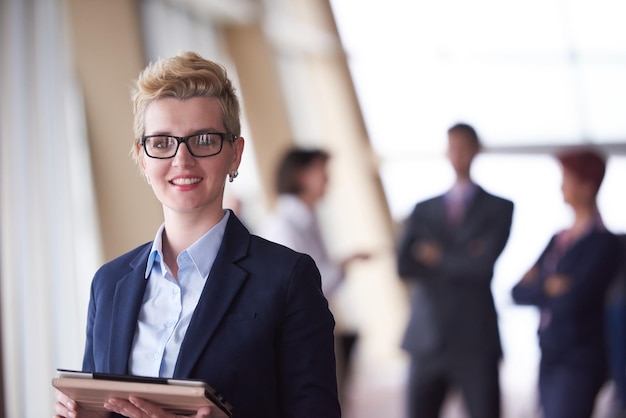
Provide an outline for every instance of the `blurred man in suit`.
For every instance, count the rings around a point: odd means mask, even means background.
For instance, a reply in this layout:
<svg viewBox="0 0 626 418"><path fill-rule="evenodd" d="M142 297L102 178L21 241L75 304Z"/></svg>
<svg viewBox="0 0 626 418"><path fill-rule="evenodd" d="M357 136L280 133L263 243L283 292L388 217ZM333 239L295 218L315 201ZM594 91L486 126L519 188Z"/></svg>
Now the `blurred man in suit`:
<svg viewBox="0 0 626 418"><path fill-rule="evenodd" d="M504 248L509 236L513 211L513 202L490 194L472 181L470 174L472 162L480 150L480 140L471 125L460 123L449 128L447 156L456 175L455 183L448 192L417 204L405 225L398 249L398 271L400 276L412 284L412 312L402 345L412 355L408 392L409 418L437 418L449 389L455 387L460 389L471 418L496 418L500 416L499 362L502 355L495 307L491 291L491 282L495 263Z"/></svg>

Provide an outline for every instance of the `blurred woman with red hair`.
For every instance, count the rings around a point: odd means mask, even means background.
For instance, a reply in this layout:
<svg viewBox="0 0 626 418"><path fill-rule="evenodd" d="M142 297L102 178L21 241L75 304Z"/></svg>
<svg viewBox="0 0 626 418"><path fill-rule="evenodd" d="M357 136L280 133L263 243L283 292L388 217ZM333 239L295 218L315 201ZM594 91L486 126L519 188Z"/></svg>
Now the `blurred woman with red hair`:
<svg viewBox="0 0 626 418"><path fill-rule="evenodd" d="M574 222L569 228L554 235L535 264L512 290L512 295L517 304L536 305L540 311L540 317L538 334L541 351L541 359L539 369L539 391L541 407L545 418L588 418L592 416L596 397L607 378L607 356L604 309L606 290L619 269L620 247L617 237L604 227L597 205L596 198L605 174L606 164L603 155L588 149L564 152L557 157L562 169L562 192L564 201L574 212Z"/></svg>

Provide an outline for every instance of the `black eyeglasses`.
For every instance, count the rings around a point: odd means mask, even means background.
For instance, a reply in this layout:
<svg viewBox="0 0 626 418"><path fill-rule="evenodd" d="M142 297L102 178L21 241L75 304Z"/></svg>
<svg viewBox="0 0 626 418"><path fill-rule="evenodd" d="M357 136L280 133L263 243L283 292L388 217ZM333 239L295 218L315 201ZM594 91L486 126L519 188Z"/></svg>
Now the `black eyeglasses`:
<svg viewBox="0 0 626 418"><path fill-rule="evenodd" d="M234 143L237 138L236 135L230 133L210 132L204 133L196 134L185 137L179 137L168 135L149 135L141 137L141 143L147 156L152 158L161 159L168 159L175 156L181 143L184 143L192 156L201 158L213 156L219 154L222 150L224 139Z"/></svg>

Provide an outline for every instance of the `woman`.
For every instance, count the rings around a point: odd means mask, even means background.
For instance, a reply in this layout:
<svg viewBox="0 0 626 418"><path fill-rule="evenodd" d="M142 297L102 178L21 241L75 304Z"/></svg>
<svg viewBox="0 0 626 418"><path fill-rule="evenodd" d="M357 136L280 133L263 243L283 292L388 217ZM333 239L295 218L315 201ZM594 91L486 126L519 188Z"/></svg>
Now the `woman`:
<svg viewBox="0 0 626 418"><path fill-rule="evenodd" d="M588 150L563 153L558 158L562 168L562 191L564 202L570 206L574 213L574 222L569 228L555 235L532 268L512 290L513 299L520 304L536 305L540 308L539 338L541 357L539 372L539 387L541 407L545 418L588 418L592 415L596 397L606 378L607 357L604 327L604 302L607 289L619 266L619 243L616 237L604 227L596 202L596 197L605 173L605 161L599 154Z"/></svg>
<svg viewBox="0 0 626 418"><path fill-rule="evenodd" d="M240 135L239 104L232 85L222 67L189 52L151 64L140 74L133 93L136 141L132 148L132 154L163 207L164 222L158 230L153 242L143 245L102 266L93 278L87 325L87 338L83 363L83 371L165 377L202 379L213 386L234 406L234 416L238 418L317 417L339 417L333 345L334 321L321 290L320 275L311 258L251 235L231 211L224 210L222 204L226 177L231 181L237 176L245 141ZM131 397L127 399L110 399L103 405L106 410L128 417L175 417L147 401ZM87 417L104 415L89 415L64 394L57 392L56 417ZM210 417L209 408L201 408L194 417Z"/></svg>
<svg viewBox="0 0 626 418"><path fill-rule="evenodd" d="M321 273L323 294L330 299L346 276L345 272L348 265L357 260L367 260L371 255L364 253L357 253L343 260L335 260L331 258L323 239L316 213L317 206L325 195L329 181L328 166L330 154L321 149L305 149L296 147L287 151L282 158L276 172L275 184L278 197L273 210L260 227L260 235L270 240L277 242L295 250L310 255L315 261ZM341 390L349 371L351 354L358 337L355 331L342 331L337 334L338 374Z"/></svg>
<svg viewBox="0 0 626 418"><path fill-rule="evenodd" d="M280 243L293 249L310 255L315 261L321 273L322 279L322 286L325 296L330 297L344 278L347 265L353 261L367 259L369 255L363 254L356 254L344 260L335 260L331 258L323 241L322 235L315 212L318 204L325 195L329 180L328 171L328 163L330 156L326 151L319 149L309 149L293 148L286 152L281 161L277 170L275 183L278 197L273 210L260 227L260 235L273 241Z"/></svg>

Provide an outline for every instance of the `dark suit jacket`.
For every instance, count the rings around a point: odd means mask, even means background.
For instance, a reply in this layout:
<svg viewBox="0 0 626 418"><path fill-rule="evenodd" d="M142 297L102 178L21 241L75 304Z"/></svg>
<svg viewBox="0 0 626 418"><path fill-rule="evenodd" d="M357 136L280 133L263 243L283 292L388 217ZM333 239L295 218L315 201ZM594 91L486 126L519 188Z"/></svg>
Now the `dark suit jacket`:
<svg viewBox="0 0 626 418"><path fill-rule="evenodd" d="M237 218L231 213L220 249L182 344L173 377L202 379L212 385L233 405L235 418L340 417L340 410L337 398L333 333L334 321L322 292L319 272L311 258L250 234ZM87 337L83 370L127 374L129 357L146 283L144 275L151 243L148 243L102 266L93 279L88 315Z"/></svg>
<svg viewBox="0 0 626 418"><path fill-rule="evenodd" d="M548 325L540 328L539 335L542 352L542 364L547 365L555 362L591 369L604 370L606 359L604 303L608 287L616 275L620 264L620 244L618 238L608 231L596 228L571 246L566 252L556 259L550 259L556 236L552 238L536 263L540 273L535 281L517 284L512 291L512 296L517 303L535 305L543 309L549 317ZM555 273L570 277L570 287L563 295L556 297L548 297L543 290L547 276ZM554 263L554 267L546 266Z"/></svg>
<svg viewBox="0 0 626 418"><path fill-rule="evenodd" d="M512 220L513 202L492 195L478 187L466 210L466 214L461 224L454 230L447 225L445 194L417 204L407 221L398 248L398 271L402 278L413 282L414 286L411 315L402 346L413 355L425 355L444 352L457 356L480 354L501 356L501 349L496 312L490 287L494 266L508 239ZM433 267L426 266L415 258L416 246L425 241L437 241L441 246L443 255L440 263Z"/></svg>

